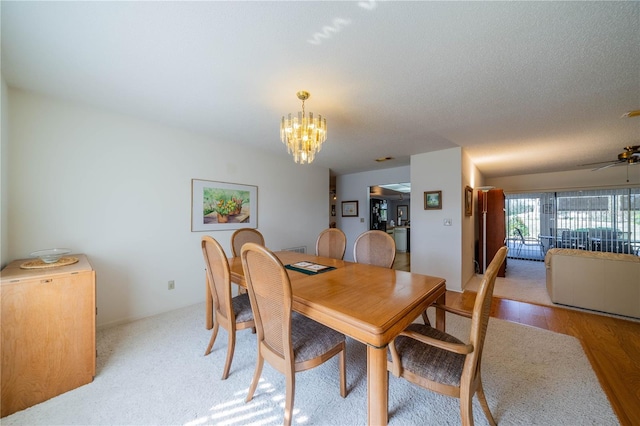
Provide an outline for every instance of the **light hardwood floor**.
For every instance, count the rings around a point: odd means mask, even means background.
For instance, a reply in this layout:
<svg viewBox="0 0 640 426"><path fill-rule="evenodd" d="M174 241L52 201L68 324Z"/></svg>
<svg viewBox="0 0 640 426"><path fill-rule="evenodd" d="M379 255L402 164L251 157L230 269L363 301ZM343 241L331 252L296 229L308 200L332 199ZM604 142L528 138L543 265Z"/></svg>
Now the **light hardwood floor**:
<svg viewBox="0 0 640 426"><path fill-rule="evenodd" d="M493 298L491 316L502 319L576 337L580 342L618 418L621 425L640 425L640 323L586 312L556 307L550 307L520 302L506 299ZM459 293L447 291L447 305L468 311L472 310L476 294L472 292ZM400 270L410 270L410 255L398 253L393 267Z"/></svg>
<svg viewBox="0 0 640 426"><path fill-rule="evenodd" d="M396 252L396 257L394 261L393 268L394 269L398 270L409 271L410 273L410 253L404 253Z"/></svg>

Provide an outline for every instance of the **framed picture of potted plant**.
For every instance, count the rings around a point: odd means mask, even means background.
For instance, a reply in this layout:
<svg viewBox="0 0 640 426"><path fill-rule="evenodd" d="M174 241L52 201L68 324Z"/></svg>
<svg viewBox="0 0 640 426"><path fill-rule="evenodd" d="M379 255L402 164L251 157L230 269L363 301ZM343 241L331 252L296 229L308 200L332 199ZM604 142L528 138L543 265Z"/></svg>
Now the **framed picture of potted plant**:
<svg viewBox="0 0 640 426"><path fill-rule="evenodd" d="M192 232L204 231L231 230L243 228L257 228L257 186L239 184L204 180L192 179L192 209L191 228Z"/></svg>

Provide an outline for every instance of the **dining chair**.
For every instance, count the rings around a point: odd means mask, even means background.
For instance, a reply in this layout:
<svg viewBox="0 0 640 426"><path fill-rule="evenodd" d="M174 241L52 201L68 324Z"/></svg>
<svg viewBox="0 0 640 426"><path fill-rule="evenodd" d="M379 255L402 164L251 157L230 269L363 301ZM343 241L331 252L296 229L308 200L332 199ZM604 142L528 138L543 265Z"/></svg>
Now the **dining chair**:
<svg viewBox="0 0 640 426"><path fill-rule="evenodd" d="M265 359L275 369L285 375L286 389L284 421L285 425L291 424L295 390L295 373L313 368L339 354L340 392L342 397L346 397L346 340L344 335L302 315L292 311L292 291L289 277L283 265L275 255L263 246L253 243L247 243L242 248L241 259L250 300L256 324L258 347L258 355L254 374L247 397L246 402L252 399L260 378Z"/></svg>
<svg viewBox="0 0 640 426"><path fill-rule="evenodd" d="M231 239L232 253L234 258L240 256L242 246L248 242L252 242L265 246L265 240L263 236L257 229L247 228L242 228L237 230L232 234Z"/></svg>
<svg viewBox="0 0 640 426"><path fill-rule="evenodd" d="M354 243L354 262L379 266L387 268L392 268L396 254L396 247L394 239L388 233L378 230L370 230L364 232L358 236Z"/></svg>
<svg viewBox="0 0 640 426"><path fill-rule="evenodd" d="M204 355L207 356L212 350L220 325L228 332L228 344L226 361L222 376L222 381L228 377L233 357L235 345L235 334L237 330L250 328L255 329L255 323L248 294L243 294L232 297L229 262L223 248L215 239L209 236L202 236L201 245L205 263L208 283L213 300L213 329L211 338Z"/></svg>
<svg viewBox="0 0 640 426"><path fill-rule="evenodd" d="M231 244L233 257L237 257L240 256L242 246L248 242L252 242L265 246L265 241L263 236L257 229L247 228L242 228L237 230L232 234L231 239ZM242 294L246 293L246 288L238 283L238 293Z"/></svg>
<svg viewBox="0 0 640 426"><path fill-rule="evenodd" d="M471 318L469 343L465 343L451 335L433 328L428 324L411 324L393 340L389 346L390 357L387 364L388 370L397 377L402 377L410 382L432 391L460 399L460 414L463 425L473 425L472 398L475 393L490 425L496 424L488 406L481 381L481 358L488 324L494 286L497 273L507 254L508 248L503 246L497 252L489 266L480 285L472 312L461 311L441 305L432 305L455 314Z"/></svg>
<svg viewBox="0 0 640 426"><path fill-rule="evenodd" d="M346 248L346 236L343 231L337 228L329 228L322 231L319 235L316 242L316 255L319 256L332 258L342 260L344 256Z"/></svg>

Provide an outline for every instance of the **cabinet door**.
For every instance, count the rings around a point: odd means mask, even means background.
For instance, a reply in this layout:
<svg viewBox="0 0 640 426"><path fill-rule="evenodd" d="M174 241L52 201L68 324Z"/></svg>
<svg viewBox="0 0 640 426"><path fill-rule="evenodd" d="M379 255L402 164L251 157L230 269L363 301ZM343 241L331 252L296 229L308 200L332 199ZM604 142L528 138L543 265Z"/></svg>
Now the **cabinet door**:
<svg viewBox="0 0 640 426"><path fill-rule="evenodd" d="M92 381L95 373L95 271L86 271L49 278L45 277L3 284L1 294L2 316L2 416L15 412Z"/></svg>

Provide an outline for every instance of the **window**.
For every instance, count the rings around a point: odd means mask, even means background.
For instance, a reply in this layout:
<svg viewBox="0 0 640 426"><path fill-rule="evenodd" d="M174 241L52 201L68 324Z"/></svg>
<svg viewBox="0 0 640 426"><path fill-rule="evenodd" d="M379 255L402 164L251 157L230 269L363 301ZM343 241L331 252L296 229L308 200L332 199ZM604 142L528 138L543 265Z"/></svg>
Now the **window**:
<svg viewBox="0 0 640 426"><path fill-rule="evenodd" d="M510 250L509 256L534 260L543 260L544 254L550 247L573 248L587 250L639 254L640 244L640 188L555 192L549 193L506 194L506 215L507 243L516 250ZM526 238L528 244L519 247L516 235L519 231ZM540 244L535 244L536 239Z"/></svg>

